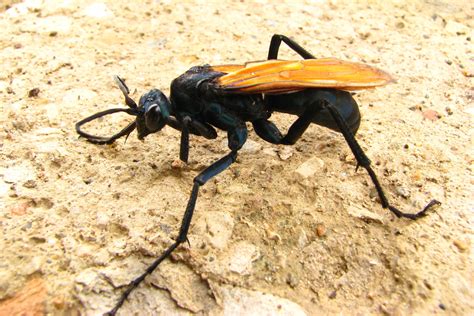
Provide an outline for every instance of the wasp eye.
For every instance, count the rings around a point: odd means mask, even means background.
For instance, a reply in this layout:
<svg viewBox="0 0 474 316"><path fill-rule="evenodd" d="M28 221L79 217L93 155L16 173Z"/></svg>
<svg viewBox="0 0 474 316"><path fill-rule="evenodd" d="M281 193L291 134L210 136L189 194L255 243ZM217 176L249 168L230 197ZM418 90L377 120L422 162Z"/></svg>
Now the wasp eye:
<svg viewBox="0 0 474 316"><path fill-rule="evenodd" d="M148 108L145 113L145 122L147 129L151 132L155 132L159 130L164 126L163 121L163 120L160 108L157 104L153 104L148 107Z"/></svg>

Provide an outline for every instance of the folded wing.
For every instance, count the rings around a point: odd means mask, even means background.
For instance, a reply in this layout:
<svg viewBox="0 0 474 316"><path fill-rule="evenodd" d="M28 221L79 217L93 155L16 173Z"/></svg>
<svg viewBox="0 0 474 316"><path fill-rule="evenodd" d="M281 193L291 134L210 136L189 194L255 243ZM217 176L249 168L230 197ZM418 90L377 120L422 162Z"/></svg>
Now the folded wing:
<svg viewBox="0 0 474 316"><path fill-rule="evenodd" d="M324 58L320 59L310 59L293 61L273 60L250 62L244 65L232 65L212 66L213 70L227 73L218 79L216 83L219 89L232 93L246 93L250 94L259 93L273 94L294 92L309 88L333 88L348 91L373 88L385 85L393 81L390 75L379 69L365 64L345 61L333 58Z"/></svg>

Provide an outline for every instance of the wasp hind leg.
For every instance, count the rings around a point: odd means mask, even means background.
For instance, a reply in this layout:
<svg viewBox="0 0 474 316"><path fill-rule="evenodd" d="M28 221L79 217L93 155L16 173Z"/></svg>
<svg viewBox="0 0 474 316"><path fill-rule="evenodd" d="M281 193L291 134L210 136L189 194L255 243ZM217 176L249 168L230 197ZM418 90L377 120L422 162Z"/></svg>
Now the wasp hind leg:
<svg viewBox="0 0 474 316"><path fill-rule="evenodd" d="M404 213L397 208L390 204L381 186L375 173L371 167L371 162L358 143L337 108L329 103L325 103L324 106L329 112L339 128L357 161L357 167L361 166L366 169L377 191L383 208L387 208L398 217L403 217L415 220L426 215L427 211L436 205L441 205L439 201L433 199L420 211L416 213Z"/></svg>
<svg viewBox="0 0 474 316"><path fill-rule="evenodd" d="M427 211L431 209L433 206L441 204L438 200L431 200L422 210L417 213L404 213L397 208L390 204L374 171L371 167L371 162L362 149L356 140L353 134L344 119L339 112L336 107L323 100L319 100L314 106L309 106L306 110L290 127L287 134L283 136L275 124L270 121L263 119L252 122L256 133L262 138L270 143L279 144L292 145L302 136L313 120L314 116L319 114L317 113L325 108L331 115L354 155L357 161L357 167L361 166L366 169L377 191L383 208L387 208L398 217L403 217L415 220L426 215Z"/></svg>
<svg viewBox="0 0 474 316"><path fill-rule="evenodd" d="M314 56L293 40L286 36L278 34L274 34L272 37L270 44L268 56L268 59L277 59L280 45L282 41L283 42L302 57L305 59L316 59Z"/></svg>
<svg viewBox="0 0 474 316"><path fill-rule="evenodd" d="M292 145L296 143L298 139L302 136L312 122L314 117L318 114L322 108L320 102L322 101L318 101L315 106L309 106L298 118L290 127L286 135L284 137L276 125L272 122L266 119L260 119L252 122L255 132L263 139L271 143L276 144Z"/></svg>

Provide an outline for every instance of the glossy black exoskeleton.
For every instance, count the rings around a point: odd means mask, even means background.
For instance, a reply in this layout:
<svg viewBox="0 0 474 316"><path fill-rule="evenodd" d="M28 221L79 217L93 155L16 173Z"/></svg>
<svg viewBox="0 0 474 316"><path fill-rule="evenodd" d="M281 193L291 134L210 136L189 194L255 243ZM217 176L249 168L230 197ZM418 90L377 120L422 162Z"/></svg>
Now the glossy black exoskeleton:
<svg viewBox="0 0 474 316"><path fill-rule="evenodd" d="M359 127L361 118L357 104L349 92L330 88L313 88L277 94L255 93L230 93L217 84L218 79L225 74L215 70L211 65L193 67L171 82L170 100L161 91L154 89L140 97L138 106L129 96L129 90L120 78L116 76L116 81L124 96L129 109L112 109L100 112L80 121L76 125L77 132L91 142L99 144L110 144L120 137L127 136L136 128L140 139L157 132L167 125L181 132L180 159L187 162L189 151L189 133L211 139L217 138L216 128L227 132L229 153L209 166L196 177L176 241L137 278L132 281L109 314L114 315L131 292L166 258L182 243L186 241L199 190L207 181L227 168L236 160L237 154L247 139L247 129L246 122L250 122L258 136L273 144L294 144L312 123L326 127L342 134L356 158L357 165L366 169L377 190L382 206L389 209L398 217L414 219L424 216L430 207L440 203L434 199L422 210L416 214L404 213L390 205L374 172L367 157L354 137ZM102 116L117 112L124 112L136 116L136 120L121 131L111 137L102 137L89 134L81 130L82 125ZM274 35L271 41L268 60L277 59L279 47L282 41L306 60L316 58L291 39L281 35ZM299 116L284 136L275 125L269 120L273 112L282 112Z"/></svg>

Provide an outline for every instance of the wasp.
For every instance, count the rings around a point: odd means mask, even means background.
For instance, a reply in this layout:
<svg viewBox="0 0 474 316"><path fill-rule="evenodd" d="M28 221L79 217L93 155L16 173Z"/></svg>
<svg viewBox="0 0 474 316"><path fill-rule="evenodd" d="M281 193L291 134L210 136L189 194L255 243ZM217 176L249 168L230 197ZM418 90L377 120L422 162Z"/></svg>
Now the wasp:
<svg viewBox="0 0 474 316"><path fill-rule="evenodd" d="M251 123L256 134L267 142L274 144L292 145L300 138L312 123L320 125L342 134L357 161L357 168L362 167L366 169L377 191L382 207L388 209L397 216L414 220L426 215L427 210L441 203L433 199L418 213L404 213L389 202L368 158L354 137L359 127L361 119L359 108L350 91L373 88L386 85L393 81L392 77L384 71L365 64L345 61L333 58L316 58L293 40L283 35L274 34L271 40L267 60L246 63L241 65L233 64L216 66L206 65L193 67L172 81L169 99L157 88L142 95L137 104L129 95L129 89L123 80L116 75L115 80L124 97L127 108L115 108L97 113L76 123L76 133L95 144L110 144L119 138L128 135L136 129L139 140L158 132L167 125L181 132L179 159L187 163L189 154L189 134L212 139L217 138L217 129L227 132L229 153L206 168L194 178L193 185L177 238L144 272L130 283L108 315L114 315L135 288L164 260L182 243L186 241L198 196L199 189L208 181L225 170L234 162L248 135L247 122ZM81 129L83 125L96 119L117 112L125 112L137 118L116 134L106 137L89 134ZM289 113L298 117L285 134L270 120L273 112ZM298 60L278 60L278 52L282 41L304 59Z"/></svg>

